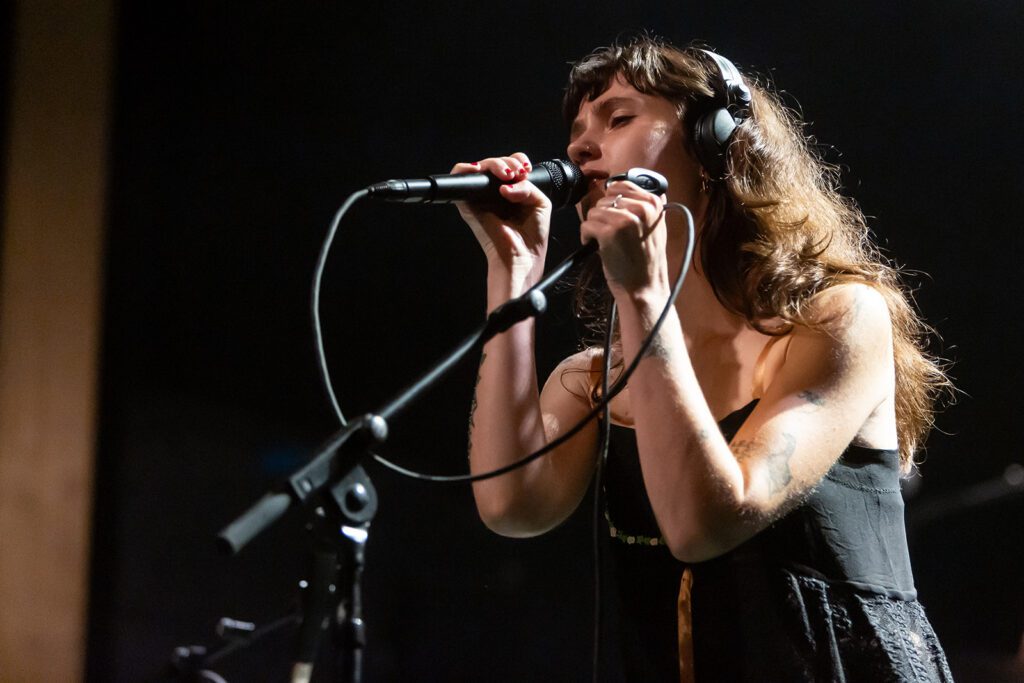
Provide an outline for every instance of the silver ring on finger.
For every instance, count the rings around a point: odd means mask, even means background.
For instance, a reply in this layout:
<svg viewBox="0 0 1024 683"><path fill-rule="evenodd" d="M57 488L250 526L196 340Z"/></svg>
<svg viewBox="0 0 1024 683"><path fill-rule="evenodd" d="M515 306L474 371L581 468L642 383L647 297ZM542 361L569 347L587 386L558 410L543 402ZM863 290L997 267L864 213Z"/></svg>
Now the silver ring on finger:
<svg viewBox="0 0 1024 683"><path fill-rule="evenodd" d="M622 194L618 194L611 204L611 208L617 209L618 208L617 203L623 196Z"/></svg>

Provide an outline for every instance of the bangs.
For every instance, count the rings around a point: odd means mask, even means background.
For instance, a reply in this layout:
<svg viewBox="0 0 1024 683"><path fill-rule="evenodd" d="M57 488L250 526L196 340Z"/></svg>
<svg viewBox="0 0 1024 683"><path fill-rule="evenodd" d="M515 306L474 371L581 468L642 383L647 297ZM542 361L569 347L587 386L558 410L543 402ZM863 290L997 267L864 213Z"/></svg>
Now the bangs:
<svg viewBox="0 0 1024 683"><path fill-rule="evenodd" d="M677 49L658 39L643 36L625 44L599 48L574 65L570 73L563 103L563 117L567 127L571 125L584 101L592 101L608 89L617 76L640 93L660 96L679 105L681 109L685 102L712 96L714 91L706 84L706 72L701 62L686 51Z"/></svg>

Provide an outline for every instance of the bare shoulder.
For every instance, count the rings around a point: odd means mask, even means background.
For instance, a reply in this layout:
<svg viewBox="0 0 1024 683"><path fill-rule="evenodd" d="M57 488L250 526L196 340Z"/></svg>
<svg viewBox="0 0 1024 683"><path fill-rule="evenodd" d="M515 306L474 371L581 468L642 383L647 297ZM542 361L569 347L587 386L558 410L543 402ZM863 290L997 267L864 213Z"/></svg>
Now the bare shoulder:
<svg viewBox="0 0 1024 683"><path fill-rule="evenodd" d="M888 305L884 296L879 290L865 283L844 283L824 290L816 294L805 307L808 326L798 326L795 333L805 335L825 334L841 348L850 349L886 348L892 345L892 328Z"/></svg>
<svg viewBox="0 0 1024 683"><path fill-rule="evenodd" d="M601 349L587 348L572 355L560 362L550 374L544 388L544 394L561 389L576 398L585 401L589 406L596 376L594 369L599 366L602 354Z"/></svg>
<svg viewBox="0 0 1024 683"><path fill-rule="evenodd" d="M840 284L816 294L801 311L806 324L794 325L785 353L785 358L762 397L730 443L731 450L744 474L744 497L739 512L754 521L745 533L747 538L800 502L823 477L851 443L886 449L896 442L895 414L892 406L895 383L890 315L884 294L868 284Z"/></svg>
<svg viewBox="0 0 1024 683"><path fill-rule="evenodd" d="M816 294L804 307L805 324L794 326L784 359L766 390L766 395L788 403L790 397L831 397L835 406L867 400L872 409L893 392L893 336L888 306L883 294L869 284L851 283L834 286Z"/></svg>

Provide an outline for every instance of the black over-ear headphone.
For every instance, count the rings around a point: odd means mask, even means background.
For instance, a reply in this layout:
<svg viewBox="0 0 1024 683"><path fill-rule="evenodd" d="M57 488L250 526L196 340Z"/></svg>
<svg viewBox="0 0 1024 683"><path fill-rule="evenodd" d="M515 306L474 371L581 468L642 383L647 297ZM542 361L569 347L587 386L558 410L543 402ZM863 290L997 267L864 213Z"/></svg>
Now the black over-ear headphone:
<svg viewBox="0 0 1024 683"><path fill-rule="evenodd" d="M713 180L720 180L727 174L726 151L736 128L750 117L751 92L735 65L727 59L710 51L698 48L697 51L707 57L717 68L718 75L721 79L721 87L716 87L714 108L700 116L694 126L693 140L698 159Z"/></svg>

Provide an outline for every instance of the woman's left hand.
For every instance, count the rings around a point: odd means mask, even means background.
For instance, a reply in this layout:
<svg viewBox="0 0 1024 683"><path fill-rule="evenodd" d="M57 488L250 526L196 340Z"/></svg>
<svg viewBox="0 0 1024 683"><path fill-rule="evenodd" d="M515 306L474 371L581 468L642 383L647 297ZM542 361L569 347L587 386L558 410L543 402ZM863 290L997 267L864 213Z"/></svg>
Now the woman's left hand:
<svg viewBox="0 0 1024 683"><path fill-rule="evenodd" d="M625 294L633 296L651 291L668 293L669 289L668 267L665 250L666 240L666 225L664 215L665 199L643 190L633 183L625 180L609 182L604 196L590 209L580 229L582 242L597 240L606 278L613 295Z"/></svg>

